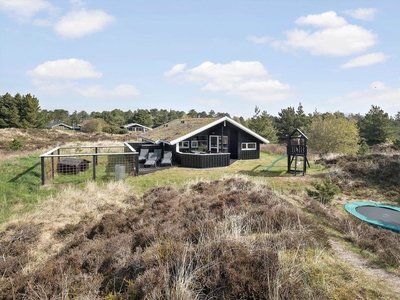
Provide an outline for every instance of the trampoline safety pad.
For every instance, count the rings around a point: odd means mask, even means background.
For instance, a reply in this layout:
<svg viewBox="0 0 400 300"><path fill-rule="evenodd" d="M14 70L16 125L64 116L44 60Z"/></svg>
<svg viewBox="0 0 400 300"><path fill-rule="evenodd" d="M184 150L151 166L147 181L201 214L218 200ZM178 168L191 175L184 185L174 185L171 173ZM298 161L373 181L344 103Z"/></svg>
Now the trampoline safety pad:
<svg viewBox="0 0 400 300"><path fill-rule="evenodd" d="M400 232L400 208L394 206L371 202L352 202L345 205L345 209L351 214L365 222L388 229L398 232Z"/></svg>

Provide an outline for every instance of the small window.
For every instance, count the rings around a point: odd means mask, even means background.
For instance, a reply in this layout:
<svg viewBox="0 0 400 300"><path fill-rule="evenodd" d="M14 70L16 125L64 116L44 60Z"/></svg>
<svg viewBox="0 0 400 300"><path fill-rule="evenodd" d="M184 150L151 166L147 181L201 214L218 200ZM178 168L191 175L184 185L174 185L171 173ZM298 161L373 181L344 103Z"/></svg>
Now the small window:
<svg viewBox="0 0 400 300"><path fill-rule="evenodd" d="M242 145L241 149L242 147L242 150L257 150L257 144L252 142L248 143L244 143L240 144Z"/></svg>
<svg viewBox="0 0 400 300"><path fill-rule="evenodd" d="M193 149L197 149L198 147L198 141L196 140L192 140L191 143L191 148Z"/></svg>
<svg viewBox="0 0 400 300"><path fill-rule="evenodd" d="M183 141L179 143L179 148L181 148L188 149L189 147L189 141Z"/></svg>

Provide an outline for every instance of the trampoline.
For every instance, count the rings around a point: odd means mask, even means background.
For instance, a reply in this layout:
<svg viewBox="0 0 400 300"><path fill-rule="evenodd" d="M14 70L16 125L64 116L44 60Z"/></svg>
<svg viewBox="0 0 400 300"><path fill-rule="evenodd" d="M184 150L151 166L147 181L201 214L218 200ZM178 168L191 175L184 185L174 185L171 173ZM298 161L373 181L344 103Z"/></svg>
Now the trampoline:
<svg viewBox="0 0 400 300"><path fill-rule="evenodd" d="M371 202L353 202L345 205L345 209L351 214L360 219L371 224L395 231L400 233L400 209L399 207Z"/></svg>

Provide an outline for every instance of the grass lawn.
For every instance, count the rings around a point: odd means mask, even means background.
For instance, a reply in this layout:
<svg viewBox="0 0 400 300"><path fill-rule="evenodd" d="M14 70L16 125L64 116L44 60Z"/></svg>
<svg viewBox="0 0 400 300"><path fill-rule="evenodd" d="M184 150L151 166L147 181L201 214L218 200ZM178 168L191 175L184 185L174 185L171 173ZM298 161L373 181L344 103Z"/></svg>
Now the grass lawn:
<svg viewBox="0 0 400 300"><path fill-rule="evenodd" d="M41 173L40 158L36 155L26 155L28 156L17 157L13 157L0 162L0 182L2 183L0 187L0 223L2 223L8 219L11 215L24 212L31 209L42 199L48 196L55 191L53 188L42 188L41 183Z"/></svg>
<svg viewBox="0 0 400 300"><path fill-rule="evenodd" d="M138 196L140 196L148 190L157 186L163 186L167 185L176 186L180 186L191 181L210 181L219 179L225 176L240 175L244 175L252 179L265 182L268 185L275 189L284 190L302 189L305 181L309 180L313 180L314 175L325 171L325 169L320 165L310 162L310 168L307 169L307 176L295 175L286 173L287 169L287 160L285 158L275 163L273 167L268 171L263 171L281 156L278 155L261 152L260 159L254 160L238 160L229 166L221 168L201 169L195 169L175 167L166 169L159 168L160 171L137 177L128 177L125 181L134 186ZM303 178L297 181L296 178Z"/></svg>

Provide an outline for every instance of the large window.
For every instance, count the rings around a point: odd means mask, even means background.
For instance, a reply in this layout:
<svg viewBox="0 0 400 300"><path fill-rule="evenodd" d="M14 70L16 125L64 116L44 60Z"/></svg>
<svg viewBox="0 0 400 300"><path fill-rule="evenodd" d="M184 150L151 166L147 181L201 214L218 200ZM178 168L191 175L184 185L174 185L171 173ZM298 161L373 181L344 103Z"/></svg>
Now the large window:
<svg viewBox="0 0 400 300"><path fill-rule="evenodd" d="M253 142L250 142L246 143L242 143L241 145L241 149L244 150L257 150L257 144Z"/></svg>
<svg viewBox="0 0 400 300"><path fill-rule="evenodd" d="M199 136L194 136L192 142L191 148L195 150L202 151L204 152L208 150L208 136L204 135L197 135ZM197 146L195 146L196 144L197 142Z"/></svg>

